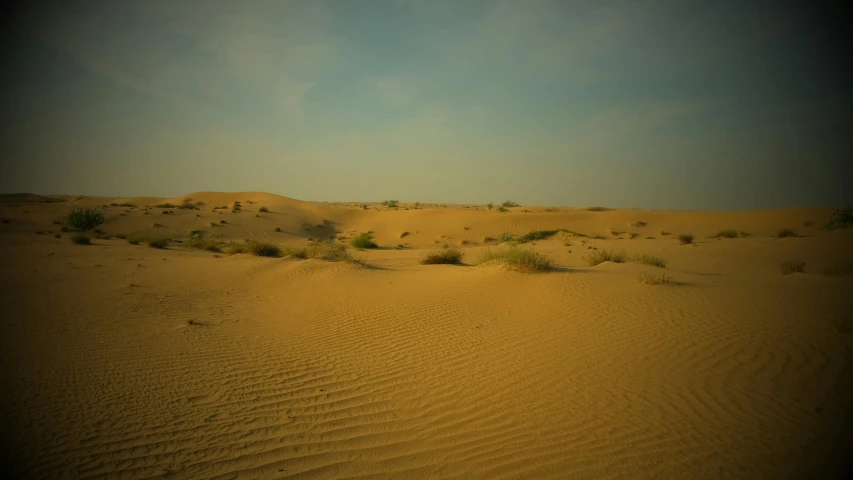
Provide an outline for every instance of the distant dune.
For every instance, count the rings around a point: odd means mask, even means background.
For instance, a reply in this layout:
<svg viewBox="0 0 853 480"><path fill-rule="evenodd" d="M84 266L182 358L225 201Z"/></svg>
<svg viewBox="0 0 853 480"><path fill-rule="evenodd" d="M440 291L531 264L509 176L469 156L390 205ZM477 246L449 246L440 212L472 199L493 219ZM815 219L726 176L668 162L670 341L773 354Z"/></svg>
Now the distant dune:
<svg viewBox="0 0 853 480"><path fill-rule="evenodd" d="M199 192L173 198L0 195L3 396L2 409L3 460L14 478L690 478L831 478L844 464L853 428L853 309L848 297L853 288L853 229L824 230L833 209L811 208L727 212L692 212L573 207L501 206L308 202L261 192ZM552 260L547 273L522 273L501 262L478 265L482 254L519 248ZM84 234L91 245L74 243L66 218L72 209L89 207L104 211L104 223ZM422 265L425 255L446 248L462 251L461 265ZM358 250L350 242L363 233L378 247ZM273 258L251 255L270 243Z"/></svg>

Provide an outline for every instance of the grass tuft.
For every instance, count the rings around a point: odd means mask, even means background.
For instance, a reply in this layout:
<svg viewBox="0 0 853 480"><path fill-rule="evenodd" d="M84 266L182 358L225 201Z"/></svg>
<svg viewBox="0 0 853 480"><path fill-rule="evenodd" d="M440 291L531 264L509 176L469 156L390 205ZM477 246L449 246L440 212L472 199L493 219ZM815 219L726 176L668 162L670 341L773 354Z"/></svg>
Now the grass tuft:
<svg viewBox="0 0 853 480"><path fill-rule="evenodd" d="M508 201L510 200L503 202L502 207L510 208L511 207L520 207L521 205L513 201Z"/></svg>
<svg viewBox="0 0 853 480"><path fill-rule="evenodd" d="M523 250L511 245L510 249L505 250L495 251L489 249L484 252L479 259L478 264L486 264L497 263L505 265L516 270L528 273L542 272L546 272L554 266L554 262L551 258L544 254L537 253L532 250Z"/></svg>
<svg viewBox="0 0 853 480"><path fill-rule="evenodd" d="M589 254L582 258L591 266L595 266L605 262L624 263L629 259L623 250L617 253L613 250L591 250Z"/></svg>
<svg viewBox="0 0 853 480"><path fill-rule="evenodd" d="M68 226L84 231L91 230L104 223L105 218L103 213L101 210L94 208L74 208L69 213L66 219Z"/></svg>
<svg viewBox="0 0 853 480"><path fill-rule="evenodd" d="M779 238L784 238L788 237L797 236L797 234L794 230L787 228L785 228L780 230L776 233L776 237Z"/></svg>
<svg viewBox="0 0 853 480"><path fill-rule="evenodd" d="M460 264L463 257L463 252L455 247L450 247L437 250L431 252L421 260L421 264L427 265L438 264Z"/></svg>
<svg viewBox="0 0 853 480"><path fill-rule="evenodd" d="M271 257L278 257L282 256L282 250L277 244L257 241L249 243L247 249L248 253L256 256Z"/></svg>
<svg viewBox="0 0 853 480"><path fill-rule="evenodd" d="M665 269L667 264L665 260L659 257L652 256L652 255L643 254L641 255L636 255L630 259L634 262L640 263L657 267Z"/></svg>
<svg viewBox="0 0 853 480"><path fill-rule="evenodd" d="M733 229L726 229L720 231L715 234L712 238L738 238L739 235L737 231Z"/></svg>
<svg viewBox="0 0 853 480"><path fill-rule="evenodd" d="M650 285L676 284L673 278L668 276L664 274L654 275L656 274L650 274L643 272L638 276L638 281L643 284Z"/></svg>
<svg viewBox="0 0 853 480"><path fill-rule="evenodd" d="M70 237L72 242L72 243L80 245L91 245L91 240L89 236L82 233L76 233Z"/></svg>
<svg viewBox="0 0 853 480"><path fill-rule="evenodd" d="M373 241L373 237L371 233L363 233L358 236L352 239L351 243L353 247L360 248L376 248L379 246Z"/></svg>
<svg viewBox="0 0 853 480"><path fill-rule="evenodd" d="M692 244L694 239L694 236L690 234L679 234L678 238L681 244L685 245L688 244Z"/></svg>
<svg viewBox="0 0 853 480"><path fill-rule="evenodd" d="M262 213L268 213L269 211L267 207L262 207L264 206L260 207L258 211Z"/></svg>
<svg viewBox="0 0 853 480"><path fill-rule="evenodd" d="M780 263L781 270L783 275L787 275L795 273L804 273L805 263L801 261L797 260L787 260Z"/></svg>
<svg viewBox="0 0 853 480"><path fill-rule="evenodd" d="M853 206L848 206L846 207L834 209L832 216L825 226L825 230L832 230L844 228L853 228Z"/></svg>
<svg viewBox="0 0 853 480"><path fill-rule="evenodd" d="M146 239L147 244L148 242L149 247L159 249L164 249L168 246L169 242L169 238L159 237L150 237Z"/></svg>

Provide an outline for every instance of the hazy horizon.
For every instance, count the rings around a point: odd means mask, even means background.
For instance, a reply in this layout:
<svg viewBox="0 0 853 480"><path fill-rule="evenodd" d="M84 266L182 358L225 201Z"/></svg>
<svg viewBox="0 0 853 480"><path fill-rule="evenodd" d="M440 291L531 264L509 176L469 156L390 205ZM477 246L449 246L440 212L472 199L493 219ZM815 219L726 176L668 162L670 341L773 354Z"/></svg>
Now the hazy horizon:
<svg viewBox="0 0 853 480"><path fill-rule="evenodd" d="M391 0L355 2L261 1L34 2L5 15L4 30L1 193L172 197L199 191L262 191L307 201L383 201L462 204L515 201L525 205L614 207L683 210L733 210L853 204L850 121L853 79L845 55L850 43L840 11L797 2L604 1L600 2Z"/></svg>

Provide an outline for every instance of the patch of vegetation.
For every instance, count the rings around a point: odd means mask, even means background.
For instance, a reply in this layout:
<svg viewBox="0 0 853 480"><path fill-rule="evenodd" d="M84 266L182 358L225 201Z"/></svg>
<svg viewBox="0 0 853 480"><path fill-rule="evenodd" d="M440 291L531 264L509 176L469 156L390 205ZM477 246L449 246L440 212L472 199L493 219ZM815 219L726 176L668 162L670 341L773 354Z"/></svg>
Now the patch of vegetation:
<svg viewBox="0 0 853 480"><path fill-rule="evenodd" d="M794 260L787 260L780 263L781 270L783 275L787 275L795 273L804 273L805 265L804 261Z"/></svg>
<svg viewBox="0 0 853 480"><path fill-rule="evenodd" d="M80 245L91 245L91 240L89 236L85 234L81 233L76 233L70 237L72 242L72 243Z"/></svg>
<svg viewBox="0 0 853 480"><path fill-rule="evenodd" d="M694 239L694 236L690 234L679 234L678 238L681 244L685 245L688 244L692 244Z"/></svg>
<svg viewBox="0 0 853 480"><path fill-rule="evenodd" d="M788 237L797 236L797 234L794 230L786 228L779 230L776 234L777 239L778 238L784 238Z"/></svg>
<svg viewBox="0 0 853 480"><path fill-rule="evenodd" d="M489 203L486 205L489 210L493 209L493 203Z"/></svg>
<svg viewBox="0 0 853 480"><path fill-rule="evenodd" d="M204 239L198 236L191 239L187 246L190 248L198 249L206 251L215 252L221 252L222 243L216 241L208 239Z"/></svg>
<svg viewBox="0 0 853 480"><path fill-rule="evenodd" d="M643 271L638 277L638 281L643 284L650 285L676 284L673 278L668 276L664 274L654 275L656 274L649 274Z"/></svg>
<svg viewBox="0 0 853 480"><path fill-rule="evenodd" d="M623 250L617 253L612 250L591 250L589 254L582 258L591 266L595 266L604 262L625 263L628 259L627 255Z"/></svg>
<svg viewBox="0 0 853 480"><path fill-rule="evenodd" d="M604 240L605 238L604 236L600 235L595 235L589 238L599 240Z"/></svg>
<svg viewBox="0 0 853 480"><path fill-rule="evenodd" d="M825 226L824 228L829 231L839 229L853 228L853 206L847 206L849 207L838 208L834 209L832 216Z"/></svg>
<svg viewBox="0 0 853 480"><path fill-rule="evenodd" d="M256 256L271 257L278 257L282 256L282 250L278 245L270 243L257 241L254 241L246 245L248 253Z"/></svg>
<svg viewBox="0 0 853 480"><path fill-rule="evenodd" d="M502 207L510 208L513 207L520 207L521 205L513 201L509 201L509 200L502 203Z"/></svg>
<svg viewBox="0 0 853 480"><path fill-rule="evenodd" d="M421 264L427 265L438 264L460 264L463 257L463 252L455 247L451 247L433 251L428 254L421 260Z"/></svg>
<svg viewBox="0 0 853 480"><path fill-rule="evenodd" d="M352 239L351 243L354 247L363 249L370 248L376 248L379 246L373 241L373 237L371 233L363 233Z"/></svg>
<svg viewBox="0 0 853 480"><path fill-rule="evenodd" d="M177 208L174 204L167 203L164 203L155 205L154 204L154 208L162 208L166 209Z"/></svg>
<svg viewBox="0 0 853 480"><path fill-rule="evenodd" d="M262 213L268 213L269 211L267 207L262 207L264 206L260 207L258 211Z"/></svg>
<svg viewBox="0 0 853 480"><path fill-rule="evenodd" d="M738 235L739 236L737 231L733 229L726 229L718 232L710 238L738 238Z"/></svg>
<svg viewBox="0 0 853 480"><path fill-rule="evenodd" d="M516 239L516 243L525 243L538 240L543 240L549 238L554 235L560 232L562 230L549 230L533 231L526 234Z"/></svg>
<svg viewBox="0 0 853 480"><path fill-rule="evenodd" d="M389 208L398 208L398 203L400 203L396 200L387 200L381 203L383 205Z"/></svg>
<svg viewBox="0 0 853 480"><path fill-rule="evenodd" d="M503 232L497 237L497 241L500 243L510 242L513 240L513 236L511 233L507 232Z"/></svg>
<svg viewBox="0 0 853 480"><path fill-rule="evenodd" d="M498 207L498 211L504 213L509 211L508 209L502 206L499 209Z"/></svg>
<svg viewBox="0 0 853 480"><path fill-rule="evenodd" d="M512 245L508 250L495 251L488 249L482 254L478 261L479 265L497 263L505 265L516 270L528 273L541 272L546 272L554 266L554 262L551 258L544 254L537 253L532 250L524 250Z"/></svg>
<svg viewBox="0 0 853 480"><path fill-rule="evenodd" d="M169 239L164 237L149 237L145 240L147 244L148 242L149 247L159 249L165 249L169 243Z"/></svg>
<svg viewBox="0 0 853 480"><path fill-rule="evenodd" d="M661 258L646 254L636 255L630 259L634 262L645 264L665 269L667 264L665 260Z"/></svg>
<svg viewBox="0 0 853 480"><path fill-rule="evenodd" d="M631 227L643 227L647 225L647 223L642 221L634 221L630 222L630 224Z"/></svg>
<svg viewBox="0 0 853 480"><path fill-rule="evenodd" d="M221 247L225 252L231 255L245 253L248 251L248 245L235 242L231 242Z"/></svg>
<svg viewBox="0 0 853 480"><path fill-rule="evenodd" d="M400 240L401 239L409 235L410 233L407 231L403 231L399 236Z"/></svg>
<svg viewBox="0 0 853 480"><path fill-rule="evenodd" d="M660 234L661 236L665 236L670 235L670 232L665 231L661 231Z"/></svg>
<svg viewBox="0 0 853 480"><path fill-rule="evenodd" d="M278 232L277 233L282 231L280 227L276 227L274 230L274 232Z"/></svg>
<svg viewBox="0 0 853 480"><path fill-rule="evenodd" d="M94 208L74 208L69 213L66 219L68 226L84 231L91 230L104 223L105 218L103 213L101 210Z"/></svg>

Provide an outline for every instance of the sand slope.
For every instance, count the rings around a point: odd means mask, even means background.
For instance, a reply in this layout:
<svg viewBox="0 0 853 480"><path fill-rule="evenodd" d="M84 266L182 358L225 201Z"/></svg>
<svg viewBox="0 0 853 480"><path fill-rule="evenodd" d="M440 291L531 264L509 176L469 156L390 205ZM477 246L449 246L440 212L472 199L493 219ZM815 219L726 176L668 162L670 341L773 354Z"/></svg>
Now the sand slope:
<svg viewBox="0 0 853 480"><path fill-rule="evenodd" d="M190 193L203 207L167 214L145 207L184 199L71 198L59 204L18 199L0 203L2 312L3 460L13 475L26 478L831 478L843 461L841 445L851 440L853 313L849 299L853 276L822 276L823 267L852 260L853 231L820 232L829 208L748 212L679 212L523 207L504 213L478 208L403 205L399 211L373 205L308 203L266 193ZM46 234L71 207L128 202L137 207L107 207L106 233L156 232L179 240L198 228L219 239L268 239L282 244L303 245L306 239L373 231L381 249L364 252L369 265L222 255L186 249L177 243L162 251L109 238L84 247ZM532 275L473 264L486 236L560 228L607 236L597 240L556 236L527 247L554 256L559 268L547 274ZM679 285L651 286L637 283L637 275L655 268L632 263L589 266L582 259L590 247L662 256ZM418 264L427 249L464 242L465 266ZM787 258L806 261L806 273L782 276L778 264ZM752 237L720 240L704 238L724 228L748 230ZM805 236L779 239L771 235L787 226ZM680 245L675 234L694 233L698 245ZM242 202L241 213L210 209Z"/></svg>

